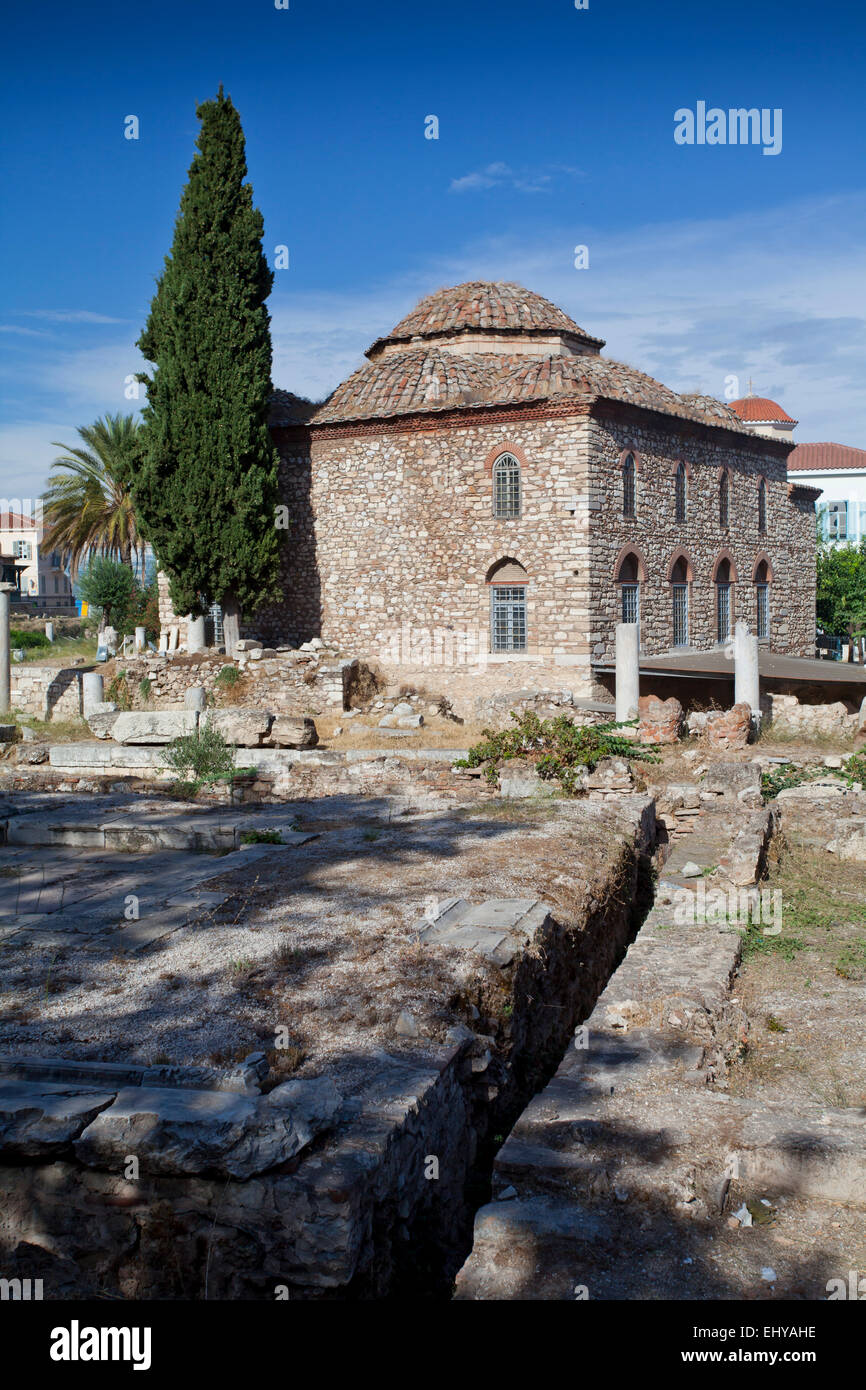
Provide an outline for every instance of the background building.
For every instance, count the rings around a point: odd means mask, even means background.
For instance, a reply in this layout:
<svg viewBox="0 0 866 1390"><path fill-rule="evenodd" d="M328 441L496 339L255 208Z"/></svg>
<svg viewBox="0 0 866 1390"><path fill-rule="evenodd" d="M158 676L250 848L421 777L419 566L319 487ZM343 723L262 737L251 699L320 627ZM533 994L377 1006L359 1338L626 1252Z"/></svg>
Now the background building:
<svg viewBox="0 0 866 1390"><path fill-rule="evenodd" d="M12 558L19 567L19 598L13 597L14 602L26 603L36 611L58 610L72 612L75 606L71 583L61 564L58 552L42 552L40 544L41 529L33 516L8 511L0 513L0 549L4 558Z"/></svg>

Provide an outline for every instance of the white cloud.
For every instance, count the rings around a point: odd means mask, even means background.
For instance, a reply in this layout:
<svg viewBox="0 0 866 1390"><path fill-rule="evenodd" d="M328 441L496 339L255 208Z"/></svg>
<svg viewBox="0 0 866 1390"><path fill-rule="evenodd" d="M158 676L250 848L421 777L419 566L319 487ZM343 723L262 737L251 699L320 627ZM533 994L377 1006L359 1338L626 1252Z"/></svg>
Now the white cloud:
<svg viewBox="0 0 866 1390"><path fill-rule="evenodd" d="M23 316L37 318L57 323L119 324L127 321L126 320L86 310L71 311L49 310L41 309L29 311L20 311Z"/></svg>
<svg viewBox="0 0 866 1390"><path fill-rule="evenodd" d="M543 166L536 170L529 169L515 170L505 162L493 162L480 169L452 180L448 191L460 193L503 186L524 193L550 192L556 175L580 177L581 171L570 166L555 164Z"/></svg>

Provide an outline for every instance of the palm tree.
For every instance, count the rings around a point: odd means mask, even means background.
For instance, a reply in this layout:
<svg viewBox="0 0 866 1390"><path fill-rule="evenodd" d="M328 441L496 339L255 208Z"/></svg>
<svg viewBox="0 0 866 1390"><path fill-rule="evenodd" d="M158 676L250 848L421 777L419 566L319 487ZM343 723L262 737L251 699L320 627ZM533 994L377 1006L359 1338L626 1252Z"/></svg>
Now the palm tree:
<svg viewBox="0 0 866 1390"><path fill-rule="evenodd" d="M93 554L115 557L131 567L134 558L144 550L144 541L140 534L131 497L130 484L141 450L142 424L132 416L118 414L97 420L93 425L77 428L83 446L66 449L65 445L55 442L55 446L67 451L55 460L43 501L45 522L42 544L45 550L57 550L69 564L74 578L83 561Z"/></svg>

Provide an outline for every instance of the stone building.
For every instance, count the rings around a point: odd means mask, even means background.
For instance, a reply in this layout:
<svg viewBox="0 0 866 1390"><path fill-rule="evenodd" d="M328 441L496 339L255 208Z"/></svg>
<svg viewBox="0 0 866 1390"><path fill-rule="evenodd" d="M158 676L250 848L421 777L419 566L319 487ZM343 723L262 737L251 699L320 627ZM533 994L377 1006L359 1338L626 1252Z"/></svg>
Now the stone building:
<svg viewBox="0 0 866 1390"><path fill-rule="evenodd" d="M773 650L811 655L815 641L814 491L787 478L790 439L755 435L726 404L705 396L682 396L636 369L602 356L603 344L540 295L507 283L468 283L432 294L366 351L368 361L318 406L277 390L271 418L292 525L283 560L283 597L251 618L248 631L271 642L320 636L399 675L441 669L441 688L465 682L467 692L531 687L593 693L593 665L611 660L616 622L637 619L644 653L714 648L742 618Z"/></svg>

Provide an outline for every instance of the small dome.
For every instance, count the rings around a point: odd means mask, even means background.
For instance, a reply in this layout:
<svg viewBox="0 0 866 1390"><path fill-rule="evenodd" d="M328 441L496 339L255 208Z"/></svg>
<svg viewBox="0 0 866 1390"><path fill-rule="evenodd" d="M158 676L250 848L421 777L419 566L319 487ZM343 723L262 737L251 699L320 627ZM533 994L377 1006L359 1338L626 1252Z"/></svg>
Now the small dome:
<svg viewBox="0 0 866 1390"><path fill-rule="evenodd" d="M793 420L777 403L769 399L755 396L748 396L730 403L730 408L738 415L741 420L756 423L782 422L796 425L797 421Z"/></svg>
<svg viewBox="0 0 866 1390"><path fill-rule="evenodd" d="M459 285L441 289L426 297L386 335L375 342L368 351L369 356L379 353L384 347L397 343L423 339L453 337L470 332L495 335L534 336L555 334L567 336L597 350L604 342L589 336L567 315L547 299L512 282L467 282Z"/></svg>

